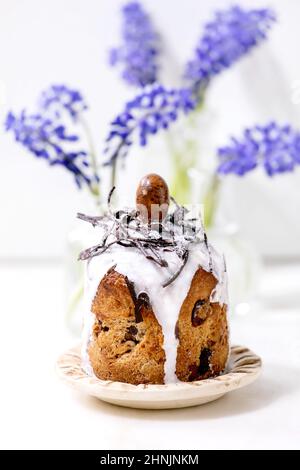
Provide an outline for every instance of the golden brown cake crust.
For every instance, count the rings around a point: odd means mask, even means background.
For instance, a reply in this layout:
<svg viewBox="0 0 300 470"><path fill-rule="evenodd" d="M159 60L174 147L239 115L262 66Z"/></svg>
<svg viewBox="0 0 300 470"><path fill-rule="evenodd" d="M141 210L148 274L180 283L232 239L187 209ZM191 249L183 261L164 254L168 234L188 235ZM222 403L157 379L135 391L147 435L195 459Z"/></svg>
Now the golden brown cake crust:
<svg viewBox="0 0 300 470"><path fill-rule="evenodd" d="M210 296L217 283L215 276L199 267L194 276L189 291L182 305L176 327L176 331L179 341L177 352L176 370L176 374L179 379L183 381L188 381L199 380L219 375L224 369L226 365L229 350L228 339L228 330L226 314L227 306L210 302Z"/></svg>
<svg viewBox="0 0 300 470"><path fill-rule="evenodd" d="M165 353L163 347L163 333L153 311L147 294L141 294L136 298L133 285L126 276L119 273L112 267L103 278L98 287L92 306L92 311L95 316L92 339L88 349L91 365L96 376L104 380L120 381L135 384L164 384L164 373ZM227 306L209 302L211 294L217 283L215 277L200 267L194 275L187 295L180 310L176 328L176 332L179 342L177 351L176 374L181 381L188 381L199 380L219 375L225 368L229 351L228 338L228 330L226 314Z"/></svg>
<svg viewBox="0 0 300 470"><path fill-rule="evenodd" d="M163 349L163 335L161 327L156 318L146 294L141 294L136 298L134 287L127 277L117 272L113 267L108 271L99 284L92 306L92 311L96 317L93 330L92 340L88 349L90 361L95 374L99 379L125 382L133 384L164 384L164 371L165 353Z"/></svg>

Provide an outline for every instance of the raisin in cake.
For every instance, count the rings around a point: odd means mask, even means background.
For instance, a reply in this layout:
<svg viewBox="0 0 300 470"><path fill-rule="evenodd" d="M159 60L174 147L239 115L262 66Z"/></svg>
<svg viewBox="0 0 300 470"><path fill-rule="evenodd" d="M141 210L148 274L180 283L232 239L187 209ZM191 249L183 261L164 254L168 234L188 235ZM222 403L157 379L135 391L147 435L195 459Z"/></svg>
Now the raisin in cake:
<svg viewBox="0 0 300 470"><path fill-rule="evenodd" d="M114 212L110 209L101 217L79 216L100 229L102 238L98 246L85 250L79 258L86 260L85 310L82 349L82 365L88 374L95 374L99 379L139 384L162 384L180 381L187 382L217 376L224 370L228 358L227 293L227 274L224 260L209 243L201 224L188 216L185 210L176 204L174 210L166 213L165 207L154 215L148 214L148 220L141 216L140 205L144 204L149 209L147 201L154 205L170 204L164 181L158 175L147 175L140 185L137 198L139 210L121 210Z"/></svg>

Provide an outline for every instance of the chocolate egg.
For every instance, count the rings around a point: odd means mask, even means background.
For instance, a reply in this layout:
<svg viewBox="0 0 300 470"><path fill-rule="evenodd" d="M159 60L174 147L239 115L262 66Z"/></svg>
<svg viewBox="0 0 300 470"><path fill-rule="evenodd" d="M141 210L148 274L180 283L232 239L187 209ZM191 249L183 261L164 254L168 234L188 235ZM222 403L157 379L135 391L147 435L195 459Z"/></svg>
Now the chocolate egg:
<svg viewBox="0 0 300 470"><path fill-rule="evenodd" d="M161 222L166 217L169 205L169 192L167 184L163 178L156 174L148 174L142 178L137 189L136 196L136 201L137 209L140 213L140 217L143 222Z"/></svg>

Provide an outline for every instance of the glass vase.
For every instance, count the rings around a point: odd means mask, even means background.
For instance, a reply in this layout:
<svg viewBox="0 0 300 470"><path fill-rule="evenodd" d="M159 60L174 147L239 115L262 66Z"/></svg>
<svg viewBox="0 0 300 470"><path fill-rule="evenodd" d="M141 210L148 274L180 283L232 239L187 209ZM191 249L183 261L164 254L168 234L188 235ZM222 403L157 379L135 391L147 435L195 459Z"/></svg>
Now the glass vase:
<svg viewBox="0 0 300 470"><path fill-rule="evenodd" d="M228 287L230 310L230 314L246 314L250 312L257 300L262 269L262 264L260 256L252 243L244 238L236 224L228 224L216 225L207 230L208 239L218 252L224 254L226 261L228 276Z"/></svg>
<svg viewBox="0 0 300 470"><path fill-rule="evenodd" d="M93 230L93 228L89 223L79 220L74 225L67 235L64 260L65 282L65 320L67 328L74 336L79 337L81 333L84 307L83 299L84 295L84 286L86 263L78 259L80 252L99 243L99 234L97 230ZM100 213L99 205L90 205L86 209L85 213L95 215Z"/></svg>

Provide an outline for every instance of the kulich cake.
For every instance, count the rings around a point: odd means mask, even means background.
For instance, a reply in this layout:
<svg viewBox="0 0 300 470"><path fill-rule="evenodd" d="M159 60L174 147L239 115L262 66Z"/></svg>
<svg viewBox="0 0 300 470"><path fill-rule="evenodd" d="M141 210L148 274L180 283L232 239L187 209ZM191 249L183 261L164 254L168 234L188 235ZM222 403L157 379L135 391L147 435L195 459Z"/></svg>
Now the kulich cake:
<svg viewBox="0 0 300 470"><path fill-rule="evenodd" d="M227 275L225 261L208 242L201 220L173 201L173 209L169 208L169 195L167 185L161 177L152 174L143 178L137 190L136 209L112 210L109 197L107 212L101 216L91 217L79 213L79 218L91 223L99 231L100 243L82 252L79 259L86 260L85 305L84 324L82 342L82 366L87 373L104 380L125 382L133 384L164 384L179 381L189 382L217 376L225 369L229 351L227 317Z"/></svg>

